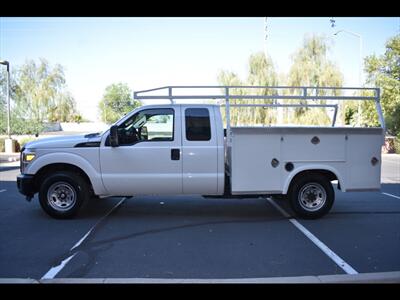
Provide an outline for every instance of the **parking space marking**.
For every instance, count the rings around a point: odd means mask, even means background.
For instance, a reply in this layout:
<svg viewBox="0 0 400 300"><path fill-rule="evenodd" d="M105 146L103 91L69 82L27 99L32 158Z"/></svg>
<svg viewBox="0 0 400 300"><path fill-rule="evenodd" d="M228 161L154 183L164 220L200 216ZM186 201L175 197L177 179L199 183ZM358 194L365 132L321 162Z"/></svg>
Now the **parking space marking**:
<svg viewBox="0 0 400 300"><path fill-rule="evenodd" d="M123 197L113 208L94 225L70 250L70 252L74 250L76 248L83 243L83 242L94 230L97 226L101 223L117 208L129 197ZM41 279L53 279L67 264L77 253L78 252L76 252L71 255L65 259L61 261L58 265L51 268Z"/></svg>
<svg viewBox="0 0 400 300"><path fill-rule="evenodd" d="M89 236L98 225L102 222L117 208L127 199L127 197L123 197L112 209L95 224L71 249L70 251L71 251L81 245L84 240Z"/></svg>
<svg viewBox="0 0 400 300"><path fill-rule="evenodd" d="M5 192L7 190L5 189L1 189L0 192L1 194L1 192Z"/></svg>
<svg viewBox="0 0 400 300"><path fill-rule="evenodd" d="M41 280L46 279L53 279L65 266L77 253L74 253L74 254L63 260L60 264L56 266L51 268L41 279Z"/></svg>
<svg viewBox="0 0 400 300"><path fill-rule="evenodd" d="M288 218L291 223L298 229L317 246L321 250L340 267L348 274L358 274L358 272L348 264L341 258L314 235L309 231L295 219L290 217L290 215L270 198L265 199L270 203L283 215Z"/></svg>
<svg viewBox="0 0 400 300"><path fill-rule="evenodd" d="M393 195L388 193L382 192L382 194L392 197L399 199L400 199L400 197L398 196Z"/></svg>

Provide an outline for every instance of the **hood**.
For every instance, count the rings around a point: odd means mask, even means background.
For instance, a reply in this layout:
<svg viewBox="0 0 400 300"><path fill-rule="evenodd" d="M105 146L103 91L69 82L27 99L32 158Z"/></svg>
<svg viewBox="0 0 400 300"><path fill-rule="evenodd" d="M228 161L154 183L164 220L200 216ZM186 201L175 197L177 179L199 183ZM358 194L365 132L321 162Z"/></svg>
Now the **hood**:
<svg viewBox="0 0 400 300"><path fill-rule="evenodd" d="M29 142L25 145L25 148L35 149L54 148L62 148L85 147L98 147L100 143L101 139L101 135L89 134L84 135L61 136L39 139L35 141Z"/></svg>

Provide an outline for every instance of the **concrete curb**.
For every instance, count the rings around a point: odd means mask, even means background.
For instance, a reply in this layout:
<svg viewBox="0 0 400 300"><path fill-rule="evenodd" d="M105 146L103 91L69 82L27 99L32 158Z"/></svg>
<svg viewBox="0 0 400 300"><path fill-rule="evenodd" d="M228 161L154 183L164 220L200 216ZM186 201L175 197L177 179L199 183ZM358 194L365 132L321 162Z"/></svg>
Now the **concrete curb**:
<svg viewBox="0 0 400 300"><path fill-rule="evenodd" d="M318 276L322 283L400 283L400 271L395 271L393 272L367 273L358 274L354 275L330 275Z"/></svg>
<svg viewBox="0 0 400 300"><path fill-rule="evenodd" d="M330 275L310 276L288 277L253 278L233 279L175 279L153 278L68 278L61 278L37 280L33 279L13 278L4 278L0 279L0 284L33 284L37 283L46 284L99 284L103 283L114 284L183 284L233 284L237 283L272 284L297 283L302 284L306 283L310 284L321 283L325 284L334 283L400 283L400 271L395 271L393 272L367 273L352 275L345 274L343 275Z"/></svg>
<svg viewBox="0 0 400 300"><path fill-rule="evenodd" d="M14 278L0 278L0 284L36 284L40 283L39 281L34 279Z"/></svg>

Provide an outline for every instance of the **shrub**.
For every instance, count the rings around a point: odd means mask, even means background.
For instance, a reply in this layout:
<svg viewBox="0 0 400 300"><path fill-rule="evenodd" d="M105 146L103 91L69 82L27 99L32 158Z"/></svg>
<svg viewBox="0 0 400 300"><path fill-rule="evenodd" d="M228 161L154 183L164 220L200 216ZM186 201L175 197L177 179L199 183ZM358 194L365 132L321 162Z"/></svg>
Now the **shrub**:
<svg viewBox="0 0 400 300"><path fill-rule="evenodd" d="M394 144L395 153L400 154L400 133L395 137Z"/></svg>
<svg viewBox="0 0 400 300"><path fill-rule="evenodd" d="M10 130L12 135L35 134L40 133L43 131L44 127L42 123L34 120L21 118L21 117L16 114L17 113L12 112L11 117L10 123L11 127ZM0 134L7 134L7 124L5 118L0 118Z"/></svg>

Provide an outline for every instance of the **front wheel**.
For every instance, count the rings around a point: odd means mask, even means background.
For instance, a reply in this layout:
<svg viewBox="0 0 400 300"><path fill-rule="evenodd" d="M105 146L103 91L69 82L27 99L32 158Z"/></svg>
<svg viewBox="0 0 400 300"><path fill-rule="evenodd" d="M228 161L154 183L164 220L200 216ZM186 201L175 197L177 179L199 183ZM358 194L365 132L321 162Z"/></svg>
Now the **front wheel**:
<svg viewBox="0 0 400 300"><path fill-rule="evenodd" d="M316 219L321 217L328 213L333 205L335 194L331 183L325 176L314 174L305 174L293 183L288 194L290 204L294 212L300 217L306 219Z"/></svg>
<svg viewBox="0 0 400 300"><path fill-rule="evenodd" d="M57 172L48 176L41 184L39 192L39 201L41 206L46 213L54 218L63 219L74 217L78 212L82 204L88 200L89 190L85 180L80 175L70 172Z"/></svg>

